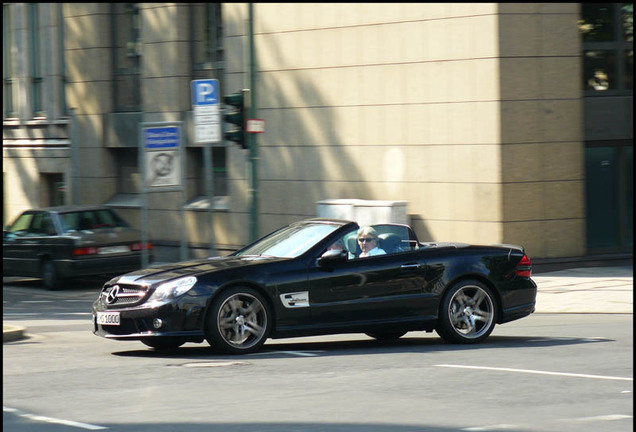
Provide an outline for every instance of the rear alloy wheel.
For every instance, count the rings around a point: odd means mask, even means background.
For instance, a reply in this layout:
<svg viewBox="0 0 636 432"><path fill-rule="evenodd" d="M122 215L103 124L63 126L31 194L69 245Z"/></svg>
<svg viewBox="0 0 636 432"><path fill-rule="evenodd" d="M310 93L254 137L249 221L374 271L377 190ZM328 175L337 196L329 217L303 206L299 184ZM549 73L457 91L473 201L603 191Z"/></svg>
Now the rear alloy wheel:
<svg viewBox="0 0 636 432"><path fill-rule="evenodd" d="M448 342L465 344L478 343L487 338L494 329L496 322L496 300L490 289L482 283L474 280L465 280L457 283L447 292L443 298L440 310L438 326L436 330L439 335Z"/></svg>
<svg viewBox="0 0 636 432"><path fill-rule="evenodd" d="M206 338L208 342L214 349L227 354L245 354L258 351L265 342L269 334L271 325L271 316L266 302L258 291L245 287L235 287L222 292L213 302L206 323Z"/></svg>
<svg viewBox="0 0 636 432"><path fill-rule="evenodd" d="M150 338L145 338L141 340L142 343L158 351L162 352L176 350L186 342L184 339L176 337L154 337Z"/></svg>
<svg viewBox="0 0 636 432"><path fill-rule="evenodd" d="M47 259L43 261L41 265L40 274L42 281L44 287L49 290L55 290L59 289L62 282L62 278L60 277L58 272L53 261Z"/></svg>

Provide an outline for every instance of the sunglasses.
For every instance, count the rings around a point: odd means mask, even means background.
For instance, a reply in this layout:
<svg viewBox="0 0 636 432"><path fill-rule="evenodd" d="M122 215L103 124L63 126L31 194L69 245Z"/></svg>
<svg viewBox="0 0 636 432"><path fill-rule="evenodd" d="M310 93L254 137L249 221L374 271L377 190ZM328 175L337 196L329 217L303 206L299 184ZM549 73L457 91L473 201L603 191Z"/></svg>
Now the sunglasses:
<svg viewBox="0 0 636 432"><path fill-rule="evenodd" d="M361 243L375 241L375 239L373 238L360 238L357 240Z"/></svg>

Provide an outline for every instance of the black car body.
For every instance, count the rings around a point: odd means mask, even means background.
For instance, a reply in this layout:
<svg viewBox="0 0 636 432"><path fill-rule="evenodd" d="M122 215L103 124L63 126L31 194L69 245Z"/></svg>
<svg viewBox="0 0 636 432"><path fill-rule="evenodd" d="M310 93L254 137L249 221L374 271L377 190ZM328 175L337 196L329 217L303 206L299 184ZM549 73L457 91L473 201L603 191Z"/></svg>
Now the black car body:
<svg viewBox="0 0 636 432"><path fill-rule="evenodd" d="M100 206L58 206L25 211L10 225L3 231L3 276L21 276L42 278L44 285L50 289L60 288L65 280L76 277L98 275L114 275L142 268L141 251L148 247L149 259L152 260L151 243L142 244L140 231L132 228L112 209Z"/></svg>
<svg viewBox="0 0 636 432"><path fill-rule="evenodd" d="M436 331L446 340L459 343L474 343L484 340L496 325L530 315L535 309L536 285L531 279L531 264L522 247L511 245L477 246L455 243L420 243L409 226L391 224L373 225L387 254L357 259L356 237L359 226L353 222L323 219L312 219L291 224L226 257L215 257L148 268L117 277L106 283L93 305L94 334L112 339L137 340L157 349L175 348L186 342L201 342L205 339L217 350L228 353L248 353L258 350L267 339L340 333L365 333L378 339L395 339L412 330ZM347 245L345 250L329 249L339 241Z"/></svg>

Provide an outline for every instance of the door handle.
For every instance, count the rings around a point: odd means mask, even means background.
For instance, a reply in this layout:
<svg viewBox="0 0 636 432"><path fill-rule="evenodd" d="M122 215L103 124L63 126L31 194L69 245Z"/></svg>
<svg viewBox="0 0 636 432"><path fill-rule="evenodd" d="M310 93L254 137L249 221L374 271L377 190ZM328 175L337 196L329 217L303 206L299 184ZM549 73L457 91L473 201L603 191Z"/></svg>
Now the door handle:
<svg viewBox="0 0 636 432"><path fill-rule="evenodd" d="M420 266L420 264L416 263L410 263L408 264L403 264L401 267L402 270L415 269L419 268Z"/></svg>

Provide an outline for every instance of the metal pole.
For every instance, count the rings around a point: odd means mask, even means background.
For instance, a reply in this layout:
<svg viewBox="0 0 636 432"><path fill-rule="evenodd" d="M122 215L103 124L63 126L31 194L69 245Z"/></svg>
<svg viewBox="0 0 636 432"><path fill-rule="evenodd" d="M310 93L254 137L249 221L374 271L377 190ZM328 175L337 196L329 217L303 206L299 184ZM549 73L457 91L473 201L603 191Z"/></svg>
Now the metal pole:
<svg viewBox="0 0 636 432"><path fill-rule="evenodd" d="M69 113L71 120L71 203L75 205L79 205L79 182L78 178L79 176L78 172L79 168L79 152L77 138L77 131L76 108L69 108Z"/></svg>
<svg viewBox="0 0 636 432"><path fill-rule="evenodd" d="M181 253L180 255L181 261L187 261L189 253L188 248L186 221L186 213L185 208L186 204L185 181L185 170L186 166L185 159L184 142L183 135L184 133L182 125L183 122L177 122L179 129L179 151L181 168L180 171L180 182L181 202L180 211L182 232L181 233Z"/></svg>
<svg viewBox="0 0 636 432"><path fill-rule="evenodd" d="M215 246L214 223L214 212L215 196L213 180L214 175L213 160L213 155L211 143L207 142L204 147L204 159L206 183L206 188L208 200L208 207L210 230L211 234L210 241L210 256L215 256Z"/></svg>
<svg viewBox="0 0 636 432"><path fill-rule="evenodd" d="M140 219L141 227L140 225L142 249L141 252L142 269L148 268L149 263L148 240L149 236L148 231L148 203L146 181L147 175L145 163L145 154L143 144L143 129L142 125L138 125L138 162L140 167L141 179L141 198Z"/></svg>
<svg viewBox="0 0 636 432"><path fill-rule="evenodd" d="M250 156L251 167L250 208L250 235L251 241L255 241L258 237L258 191L257 172L258 150L256 144L256 134L252 133L247 133ZM250 85L250 94L249 119L255 118L256 108L255 71L254 22L253 3L248 3L249 17L248 21L249 37L249 63Z"/></svg>

